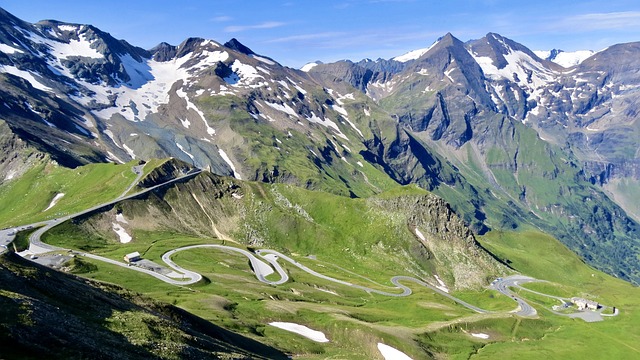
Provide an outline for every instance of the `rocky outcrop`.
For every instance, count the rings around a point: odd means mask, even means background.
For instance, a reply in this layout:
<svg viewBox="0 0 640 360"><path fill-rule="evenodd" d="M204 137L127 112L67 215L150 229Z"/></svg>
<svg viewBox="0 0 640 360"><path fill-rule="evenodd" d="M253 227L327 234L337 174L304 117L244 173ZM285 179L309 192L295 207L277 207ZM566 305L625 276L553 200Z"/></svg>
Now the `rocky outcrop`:
<svg viewBox="0 0 640 360"><path fill-rule="evenodd" d="M16 135L12 131L5 121L0 120L0 175L0 185L4 183L18 178L38 163L46 161L47 155L38 151L30 146Z"/></svg>
<svg viewBox="0 0 640 360"><path fill-rule="evenodd" d="M381 209L390 213L399 214L406 218L406 226L415 237L415 241L425 248L434 260L439 276L444 279L451 279L456 289L478 288L486 284L488 277L504 273L507 267L497 261L478 244L473 233L461 218L454 213L449 204L434 194L413 196L403 196L392 199L382 199L374 198L367 200Z"/></svg>
<svg viewBox="0 0 640 360"><path fill-rule="evenodd" d="M172 158L165 161L159 166L155 168L146 176L142 179L138 185L141 187L146 188L152 187L185 174L192 170L193 166L177 159Z"/></svg>

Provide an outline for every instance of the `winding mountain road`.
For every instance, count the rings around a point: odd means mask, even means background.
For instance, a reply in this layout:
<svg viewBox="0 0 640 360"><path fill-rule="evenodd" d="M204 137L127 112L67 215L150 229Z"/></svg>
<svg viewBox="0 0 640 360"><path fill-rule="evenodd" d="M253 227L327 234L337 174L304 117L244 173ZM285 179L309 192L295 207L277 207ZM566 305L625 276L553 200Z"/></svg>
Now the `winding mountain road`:
<svg viewBox="0 0 640 360"><path fill-rule="evenodd" d="M412 294L412 290L402 283L411 282L423 286L473 311L480 313L491 313L491 312L468 303L420 279L407 276L394 276L389 280L399 292L390 292L352 283L322 274L275 250L265 249L256 250L255 254L247 250L223 245L213 244L192 245L171 250L162 255L162 261L174 271L172 276L168 276L155 271L90 253L74 251L46 244L41 241L41 236L50 229L66 221L117 203L121 201L134 198L154 190L200 174L202 170L196 169L173 179L135 193L127 195L139 181L143 173L142 166L137 166L132 169L138 176L134 182L115 200L98 205L77 213L59 218L0 231L0 253L4 252L17 231L21 231L35 227L40 227L30 235L30 245L27 254L40 254L55 251L69 251L78 255L118 266L150 275L164 282L175 285L190 285L202 280L202 275L196 272L185 269L176 264L171 258L177 252L202 248L208 248L238 253L248 258L255 276L260 282L275 286L283 284L289 281L289 276L278 260L283 260L311 275L324 280L372 293L394 297L404 297ZM519 283L538 281L536 279L520 275L515 275L504 278L498 278L489 287L517 301L518 306L512 313L524 317L535 317L538 312L519 296L511 291L509 287L519 287ZM280 278L276 280L266 279L276 271ZM182 276L179 280L175 275Z"/></svg>
<svg viewBox="0 0 640 360"><path fill-rule="evenodd" d="M537 311L524 300L508 288L510 287L514 287L521 283L540 281L530 277L519 275L513 275L505 278L497 278L490 286L490 288L494 289L505 295L510 297L518 303L518 311L515 313L524 317L533 317L537 315Z"/></svg>
<svg viewBox="0 0 640 360"><path fill-rule="evenodd" d="M114 200L104 203L95 206L77 213L54 219L29 225L30 227L42 226L29 236L30 241L29 252L33 254L39 254L54 251L63 251L68 250L61 248L46 244L41 241L41 237L45 232L58 225L66 221L86 214L108 206L113 205L121 201L134 198L150 192L154 190L200 174L203 170L199 169L195 169L187 173L170 180L129 195L125 195L136 184L142 173L141 168L136 179L123 194ZM28 226L23 226L23 228Z"/></svg>

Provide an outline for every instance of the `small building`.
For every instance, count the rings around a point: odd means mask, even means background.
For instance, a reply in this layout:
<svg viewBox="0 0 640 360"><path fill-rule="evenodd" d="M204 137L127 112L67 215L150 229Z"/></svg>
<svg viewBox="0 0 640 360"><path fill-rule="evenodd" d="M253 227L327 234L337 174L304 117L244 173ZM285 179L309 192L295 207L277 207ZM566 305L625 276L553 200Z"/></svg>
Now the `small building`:
<svg viewBox="0 0 640 360"><path fill-rule="evenodd" d="M595 301L594 301L586 299L574 297L575 298L571 298L571 302L576 305L579 310L596 310L601 306Z"/></svg>
<svg viewBox="0 0 640 360"><path fill-rule="evenodd" d="M133 252L124 256L124 261L128 263L130 263L141 260L141 256L139 252Z"/></svg>

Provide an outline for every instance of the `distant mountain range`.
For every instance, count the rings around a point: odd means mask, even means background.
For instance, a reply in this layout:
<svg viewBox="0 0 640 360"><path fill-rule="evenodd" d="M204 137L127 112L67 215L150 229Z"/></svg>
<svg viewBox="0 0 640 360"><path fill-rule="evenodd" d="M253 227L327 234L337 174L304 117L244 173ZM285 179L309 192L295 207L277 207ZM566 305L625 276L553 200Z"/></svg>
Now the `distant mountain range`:
<svg viewBox="0 0 640 360"><path fill-rule="evenodd" d="M431 46L388 60L344 61L306 66L301 70L288 68L267 56L256 54L236 39L223 43L193 37L176 46L164 43L145 51L92 26L49 21L29 24L0 9L0 107L1 185L21 176L34 158L48 156L68 168L91 162L122 162L132 159L174 157L222 175L266 182L284 182L352 197L363 197L380 192L388 183L418 184L449 201L455 210L478 234L492 229L539 228L555 236L596 267L630 281L640 283L638 222L640 209L633 195L640 194L638 102L640 82L640 43L618 44L596 53L536 52L494 33L465 43L448 33Z"/></svg>
<svg viewBox="0 0 640 360"><path fill-rule="evenodd" d="M552 61L564 67L568 68L579 65L583 61L591 56L595 54L595 52L591 50L582 50L571 52L566 52L562 50L557 49L553 49L549 51L533 51L540 58Z"/></svg>

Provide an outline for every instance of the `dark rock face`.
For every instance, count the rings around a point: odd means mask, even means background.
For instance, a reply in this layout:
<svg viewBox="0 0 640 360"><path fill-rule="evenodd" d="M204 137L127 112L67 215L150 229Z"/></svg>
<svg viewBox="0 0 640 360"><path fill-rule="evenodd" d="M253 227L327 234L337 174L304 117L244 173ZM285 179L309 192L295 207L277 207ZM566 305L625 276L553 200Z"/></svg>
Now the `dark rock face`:
<svg viewBox="0 0 640 360"><path fill-rule="evenodd" d="M360 90L365 92L367 85L372 79L376 73L372 70L347 60L333 63L325 67L324 64L319 64L311 69L311 73L320 76L328 81L343 81Z"/></svg>
<svg viewBox="0 0 640 360"><path fill-rule="evenodd" d="M237 51L246 55L255 55L255 53L249 48L243 44L239 42L236 38L232 38L232 39L225 43L224 46L230 49Z"/></svg>
<svg viewBox="0 0 640 360"><path fill-rule="evenodd" d="M148 51L153 55L153 60L157 61L162 62L168 61L176 56L176 51L177 51L176 47L169 44L164 41Z"/></svg>

